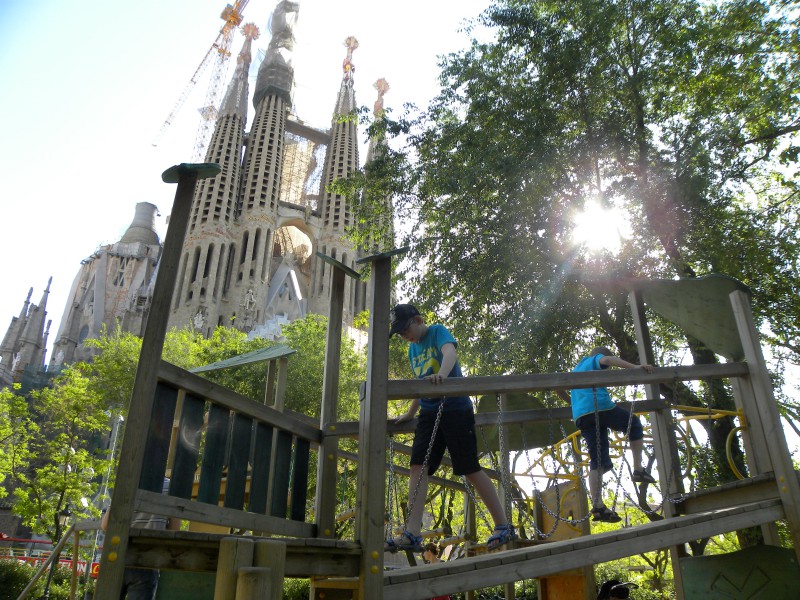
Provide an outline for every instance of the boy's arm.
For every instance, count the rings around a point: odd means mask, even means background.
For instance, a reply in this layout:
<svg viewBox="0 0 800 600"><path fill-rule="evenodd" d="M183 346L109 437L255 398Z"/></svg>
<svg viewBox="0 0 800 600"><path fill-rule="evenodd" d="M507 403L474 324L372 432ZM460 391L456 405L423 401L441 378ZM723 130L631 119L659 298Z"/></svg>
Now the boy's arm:
<svg viewBox="0 0 800 600"><path fill-rule="evenodd" d="M453 369L457 360L457 353L455 345L452 343L446 343L441 347L442 357L442 361L438 372L429 376L428 379L434 384L441 383L450 373Z"/></svg>
<svg viewBox="0 0 800 600"><path fill-rule="evenodd" d="M420 401L418 397L412 400L412 401L406 413L395 419L395 423L399 424L400 423L411 420L414 418L418 409Z"/></svg>
<svg viewBox="0 0 800 600"><path fill-rule="evenodd" d="M634 364L615 356L602 356L598 361L601 366L614 366L627 369L640 367L649 373L653 372L653 366L648 364L640 365Z"/></svg>

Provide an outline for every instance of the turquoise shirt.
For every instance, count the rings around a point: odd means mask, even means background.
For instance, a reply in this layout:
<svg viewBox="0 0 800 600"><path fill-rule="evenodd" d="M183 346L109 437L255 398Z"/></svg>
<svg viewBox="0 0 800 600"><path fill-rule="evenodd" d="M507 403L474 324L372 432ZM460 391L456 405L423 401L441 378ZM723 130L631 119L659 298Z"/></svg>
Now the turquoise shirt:
<svg viewBox="0 0 800 600"><path fill-rule="evenodd" d="M413 342L409 344L408 355L411 368L416 378L423 378L439 372L443 358L442 347L449 343L457 347L457 342L449 331L443 325L430 325L425 334L419 342ZM446 397L444 411L472 409L472 402L468 396L457 396L455 397ZM441 397L435 398L420 398L420 410L438 410ZM464 377L457 359L455 364L448 377Z"/></svg>
<svg viewBox="0 0 800 600"><path fill-rule="evenodd" d="M595 393L596 391L597 410L602 411L613 409L615 405L608 392L605 387L600 387L596 388L587 388L571 390L571 401L573 420L577 421L582 416L595 413ZM572 372L584 372L596 370L601 370L607 368L601 365L599 361L604 355L599 353L593 356L587 357L581 360Z"/></svg>

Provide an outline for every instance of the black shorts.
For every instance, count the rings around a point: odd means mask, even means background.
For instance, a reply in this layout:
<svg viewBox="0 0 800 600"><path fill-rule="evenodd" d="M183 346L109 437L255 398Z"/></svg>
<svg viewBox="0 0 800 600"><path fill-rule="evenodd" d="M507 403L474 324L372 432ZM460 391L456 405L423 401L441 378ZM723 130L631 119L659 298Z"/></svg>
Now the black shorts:
<svg viewBox="0 0 800 600"><path fill-rule="evenodd" d="M446 447L449 452L453 467L454 475L468 475L481 470L477 452L477 442L474 425L475 421L472 410L443 411L427 464L429 476L433 474L439 466ZM428 450L438 410L420 411L414 439L411 458L411 465L425 465L425 457Z"/></svg>

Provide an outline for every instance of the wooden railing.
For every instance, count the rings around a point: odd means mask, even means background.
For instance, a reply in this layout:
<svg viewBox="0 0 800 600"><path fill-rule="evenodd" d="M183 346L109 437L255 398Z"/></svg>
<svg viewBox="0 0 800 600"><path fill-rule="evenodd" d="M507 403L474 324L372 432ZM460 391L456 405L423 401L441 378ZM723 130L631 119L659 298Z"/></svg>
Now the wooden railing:
<svg viewBox="0 0 800 600"><path fill-rule="evenodd" d="M136 510L178 518L267 533L299 537L315 537L316 525L305 522L309 469L310 447L319 443L321 436L318 428L292 416L264 405L163 361L159 370L154 404L145 447L144 463L136 499ZM168 468L170 478L168 495L161 492Z"/></svg>

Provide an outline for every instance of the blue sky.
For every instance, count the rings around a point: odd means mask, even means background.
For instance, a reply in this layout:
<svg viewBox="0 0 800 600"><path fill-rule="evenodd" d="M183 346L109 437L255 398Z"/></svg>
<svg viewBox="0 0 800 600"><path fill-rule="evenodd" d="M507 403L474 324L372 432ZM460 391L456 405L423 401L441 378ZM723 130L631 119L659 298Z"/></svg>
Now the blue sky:
<svg viewBox="0 0 800 600"><path fill-rule="evenodd" d="M101 244L116 242L131 222L136 202L149 201L160 207L162 232L174 195L175 188L161 182L160 173L173 164L190 161L199 118L195 110L203 104L208 81L201 80L157 148L151 142L220 29L225 0L149 0L78 3L59 0L1 0L0 13L0 161L4 174L0 188L0 253L4 283L0 303L0 328L2 332L19 312L30 287L37 303L51 274L53 278L47 312L52 324L49 345L54 341L72 282L81 262ZM407 101L424 107L437 90L437 56L466 46L469 37L458 29L488 5L490 0L407 0L401 4L370 0L301 0L294 62L296 78L295 105L297 116L315 126L329 127L345 54L343 39L354 34L361 45L354 55L356 96L359 104L371 107L377 94L371 85L384 76L391 86L384 103L398 112ZM263 33L253 48L266 48L270 37L265 27L276 0L251 0L244 11L245 22L254 22ZM238 53L243 39L237 34L232 51Z"/></svg>

